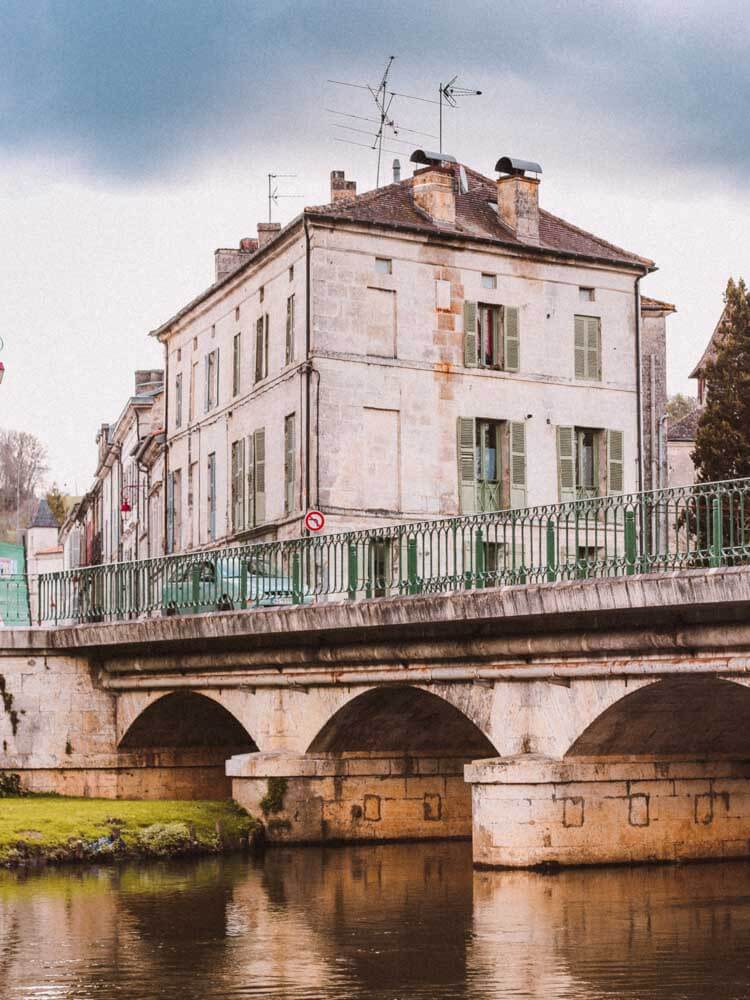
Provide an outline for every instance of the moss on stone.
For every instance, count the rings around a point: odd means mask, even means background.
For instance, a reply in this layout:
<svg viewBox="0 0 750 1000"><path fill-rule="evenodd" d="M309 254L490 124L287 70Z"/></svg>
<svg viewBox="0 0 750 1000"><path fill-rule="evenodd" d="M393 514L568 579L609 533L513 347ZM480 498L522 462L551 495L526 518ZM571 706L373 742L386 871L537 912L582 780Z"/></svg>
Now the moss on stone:
<svg viewBox="0 0 750 1000"><path fill-rule="evenodd" d="M287 778L283 777L270 777L267 782L267 794L261 799L260 806L264 816L281 812L284 807L284 799L288 786Z"/></svg>

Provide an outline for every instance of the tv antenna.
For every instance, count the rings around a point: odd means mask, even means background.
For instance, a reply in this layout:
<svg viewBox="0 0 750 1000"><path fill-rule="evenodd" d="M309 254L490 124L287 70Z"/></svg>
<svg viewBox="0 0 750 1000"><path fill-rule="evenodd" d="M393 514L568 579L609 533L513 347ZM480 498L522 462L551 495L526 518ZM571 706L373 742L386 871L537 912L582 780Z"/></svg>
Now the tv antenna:
<svg viewBox="0 0 750 1000"><path fill-rule="evenodd" d="M454 108L458 106L456 99L457 97L478 96L482 94L481 90L455 86L459 75L455 75L451 80L444 84L439 84L439 152L442 153L443 131L443 111L444 103L448 106Z"/></svg>
<svg viewBox="0 0 750 1000"><path fill-rule="evenodd" d="M373 123L377 127L369 130L361 129L363 133L372 137L372 144L339 138L334 141L357 145L368 146L377 152L376 187L379 187L379 179L383 152L399 152L382 146L384 139L406 145L414 145L410 142L393 138L402 132L434 138L436 136L398 125L390 113L391 106L395 97L435 104L439 102L393 91L388 89L388 79L395 57L390 55L378 86L333 80L327 81L337 85L367 90L375 103L377 117L372 118L329 109L331 113L345 117ZM337 127L352 131L360 131L356 127L335 123Z"/></svg>
<svg viewBox="0 0 750 1000"><path fill-rule="evenodd" d="M272 205L278 205L279 199L290 199L303 197L302 195L282 194L278 194L278 186L275 182L279 179L295 178L299 175L291 174L278 174L268 173L268 222L272 223Z"/></svg>

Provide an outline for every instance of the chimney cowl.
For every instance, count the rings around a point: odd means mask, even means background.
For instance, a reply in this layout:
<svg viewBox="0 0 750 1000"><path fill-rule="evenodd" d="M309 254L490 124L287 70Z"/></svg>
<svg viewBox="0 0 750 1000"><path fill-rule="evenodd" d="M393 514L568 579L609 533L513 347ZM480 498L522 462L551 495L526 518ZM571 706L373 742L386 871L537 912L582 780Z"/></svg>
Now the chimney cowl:
<svg viewBox="0 0 750 1000"><path fill-rule="evenodd" d="M332 170L330 176L330 197L331 203L336 203L342 201L349 200L357 196L357 183L353 180L347 180L343 170Z"/></svg>
<svg viewBox="0 0 750 1000"><path fill-rule="evenodd" d="M497 182L497 202L498 214L503 223L509 227L520 242L535 246L540 245L539 178L527 176L527 171L538 174L542 173L542 167L537 163L506 156L498 160L495 169L502 173Z"/></svg>

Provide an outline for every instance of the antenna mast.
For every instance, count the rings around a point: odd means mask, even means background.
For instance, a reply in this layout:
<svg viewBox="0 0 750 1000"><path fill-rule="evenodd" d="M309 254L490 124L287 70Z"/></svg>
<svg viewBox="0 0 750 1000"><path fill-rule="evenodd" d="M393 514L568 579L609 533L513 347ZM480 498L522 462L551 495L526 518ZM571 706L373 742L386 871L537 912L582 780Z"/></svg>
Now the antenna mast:
<svg viewBox="0 0 750 1000"><path fill-rule="evenodd" d="M447 106L454 108L457 107L456 97L471 96L480 96L483 91L474 89L455 86L459 75L455 75L450 81L444 84L440 82L439 89L439 152L442 153L443 149L443 111L444 101Z"/></svg>
<svg viewBox="0 0 750 1000"><path fill-rule="evenodd" d="M273 182L280 178L295 178L299 175L291 174L276 174L270 173L267 175L268 181L268 222L272 223L272 207L275 203L277 206L280 198L295 198L304 197L301 195L278 194L278 185L275 186Z"/></svg>

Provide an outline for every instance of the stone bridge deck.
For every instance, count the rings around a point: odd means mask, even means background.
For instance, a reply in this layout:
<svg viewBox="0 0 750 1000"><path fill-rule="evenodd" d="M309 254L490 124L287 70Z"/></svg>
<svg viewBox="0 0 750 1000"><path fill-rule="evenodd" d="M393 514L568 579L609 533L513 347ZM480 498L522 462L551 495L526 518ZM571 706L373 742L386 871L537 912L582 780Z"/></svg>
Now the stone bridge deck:
<svg viewBox="0 0 750 1000"><path fill-rule="evenodd" d="M6 630L0 634L1 768L20 771L31 788L106 795L233 794L255 812L281 782L280 808L266 817L270 838L283 841L374 839L471 835L478 863L515 865L706 856L747 856L750 836L750 568L719 569L406 597L44 629Z"/></svg>

